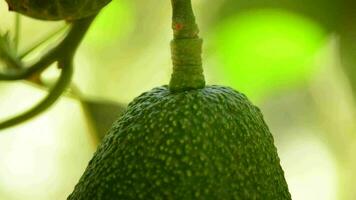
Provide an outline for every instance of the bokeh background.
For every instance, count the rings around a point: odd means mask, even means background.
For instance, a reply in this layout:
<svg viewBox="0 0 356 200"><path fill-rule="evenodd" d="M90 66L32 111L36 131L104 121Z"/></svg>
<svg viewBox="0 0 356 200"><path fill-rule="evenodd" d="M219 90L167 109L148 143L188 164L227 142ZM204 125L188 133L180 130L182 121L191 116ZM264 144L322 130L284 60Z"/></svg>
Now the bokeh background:
<svg viewBox="0 0 356 200"><path fill-rule="evenodd" d="M228 85L246 94L254 103L260 107L273 135L293 200L356 200L356 191L354 187L356 180L356 106L356 3L346 0L223 0L215 1L193 0L196 14L204 41L204 66L207 83ZM126 0L115 0L103 10L94 23L78 51L75 62L75 73L71 92L66 93L56 104L43 114L21 125L0 131L0 200L64 200L70 194L105 132L112 122L135 96L154 87L168 83L171 71L169 44L172 37L170 26L170 2L153 0L138 1ZM0 121L24 110L38 101L46 94L46 88L24 81L11 82L0 82ZM63 26L65 22L45 22L21 17L20 50L25 49L43 38L49 33ZM0 1L0 31L14 33L14 14L8 12L4 1ZM44 73L45 82L51 83L58 75L57 68L53 67ZM48 44L28 56L29 60L49 48ZM56 41L58 37L48 42L50 44Z"/></svg>

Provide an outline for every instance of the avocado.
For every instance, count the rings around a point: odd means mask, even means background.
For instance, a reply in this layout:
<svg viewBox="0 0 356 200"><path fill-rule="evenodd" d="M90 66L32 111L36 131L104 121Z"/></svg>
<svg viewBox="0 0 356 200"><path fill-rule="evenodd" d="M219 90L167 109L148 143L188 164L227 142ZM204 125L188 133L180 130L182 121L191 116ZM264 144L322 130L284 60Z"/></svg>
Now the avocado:
<svg viewBox="0 0 356 200"><path fill-rule="evenodd" d="M255 199L268 200L291 199L273 140L272 136L259 109L250 103L246 96L230 88L221 86L206 86L201 89L197 89L180 92L171 92L167 86L161 86L142 94L130 103L125 113L114 125L98 149L75 189L68 199L73 200L104 200L121 199L125 200L144 199L239 199L244 200Z"/></svg>
<svg viewBox="0 0 356 200"><path fill-rule="evenodd" d="M109 200L164 199L175 200L208 199L225 200L229 199L244 200L287 200L291 199L273 140L272 136L259 109L250 103L246 96L228 87L212 85L206 87L203 72L201 55L202 51L202 40L198 35L199 30L194 18L190 0L172 0L173 14L172 23L174 38L171 43L171 49L173 65L173 72L169 85L158 87L142 94L131 102L125 112L114 124L98 148L87 168L68 200Z"/></svg>

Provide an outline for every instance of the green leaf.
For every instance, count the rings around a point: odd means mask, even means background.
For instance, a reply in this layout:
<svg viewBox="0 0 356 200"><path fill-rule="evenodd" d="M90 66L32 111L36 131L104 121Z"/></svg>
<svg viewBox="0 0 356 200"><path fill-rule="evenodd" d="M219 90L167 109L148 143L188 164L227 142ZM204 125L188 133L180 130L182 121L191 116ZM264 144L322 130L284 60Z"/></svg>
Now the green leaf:
<svg viewBox="0 0 356 200"><path fill-rule="evenodd" d="M97 137L100 141L105 135L109 129L112 125L112 123L122 115L126 108L127 107L123 105L115 102L107 101L86 100L82 100L82 103L85 109L85 111L90 120L92 126L97 135Z"/></svg>
<svg viewBox="0 0 356 200"><path fill-rule="evenodd" d="M217 53L219 61L223 65L222 70L227 80L228 84L254 98L258 98L269 92L301 83L310 77L315 70L315 65L311 64L315 55L322 45L326 37L324 30L316 23L306 18L281 10L269 9L246 12L235 16L223 22L216 31L215 37Z"/></svg>
<svg viewBox="0 0 356 200"><path fill-rule="evenodd" d="M109 4L101 11L96 19L93 23L91 28L87 34L86 40L90 44L101 47L110 44L115 41L116 41L127 33L130 27L133 27L134 22L132 14L133 14L133 10L130 5L129 1L121 0L119 1L113 1Z"/></svg>

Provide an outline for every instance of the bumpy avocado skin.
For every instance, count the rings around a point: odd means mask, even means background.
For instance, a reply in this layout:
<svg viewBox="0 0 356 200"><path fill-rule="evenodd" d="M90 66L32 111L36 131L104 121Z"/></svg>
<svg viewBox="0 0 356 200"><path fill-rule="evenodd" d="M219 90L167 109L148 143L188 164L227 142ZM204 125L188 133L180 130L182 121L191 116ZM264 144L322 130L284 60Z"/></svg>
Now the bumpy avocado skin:
<svg viewBox="0 0 356 200"><path fill-rule="evenodd" d="M126 112L114 125L98 149L73 192L67 199L72 200L101 200L170 199L183 200L196 199L203 199L276 200L284 200L291 199L273 140L272 136L259 109L251 104L245 95L237 92L230 88L219 86L207 86L201 89L175 93L171 93L166 86L155 88L139 96L130 103Z"/></svg>

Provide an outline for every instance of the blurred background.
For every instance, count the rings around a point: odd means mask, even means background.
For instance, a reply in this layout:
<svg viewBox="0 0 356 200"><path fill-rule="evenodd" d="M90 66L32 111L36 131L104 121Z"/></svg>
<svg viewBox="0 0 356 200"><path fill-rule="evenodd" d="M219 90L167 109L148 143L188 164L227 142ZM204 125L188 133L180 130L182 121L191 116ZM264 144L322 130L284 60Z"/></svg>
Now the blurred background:
<svg viewBox="0 0 356 200"><path fill-rule="evenodd" d="M260 107L273 135L293 200L355 200L356 196L354 185L356 181L356 103L356 3L346 0L227 0L213 1L193 0L195 11L204 41L204 68L208 84L228 85L246 94L252 102ZM21 125L0 131L0 200L31 200L66 199L82 174L98 143L110 125L120 114L134 97L154 87L168 83L171 72L169 43L172 37L170 26L171 9L169 1L147 0L143 1L115 0L101 12L88 33L76 56L74 78L71 92L66 93L56 104L43 114ZM0 121L25 110L40 100L46 93L45 87L24 81L11 82L0 82ZM64 22L45 22L21 17L20 50L25 49L64 25ZM0 31L14 33L14 14L8 12L4 1L0 1ZM57 69L53 67L45 72L44 79L49 83L58 77ZM29 60L47 49L48 45L28 56ZM58 37L48 43L55 42Z"/></svg>

